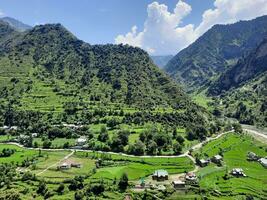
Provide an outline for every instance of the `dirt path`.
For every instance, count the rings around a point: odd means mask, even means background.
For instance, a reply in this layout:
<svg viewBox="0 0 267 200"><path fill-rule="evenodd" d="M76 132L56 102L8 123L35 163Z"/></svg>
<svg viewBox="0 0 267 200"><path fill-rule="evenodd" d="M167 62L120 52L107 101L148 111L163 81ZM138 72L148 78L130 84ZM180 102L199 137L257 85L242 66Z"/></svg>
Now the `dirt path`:
<svg viewBox="0 0 267 200"><path fill-rule="evenodd" d="M246 133L252 136L256 139L262 142L267 143L267 131L265 130L260 130L252 126L244 125L242 125L242 127L245 132Z"/></svg>
<svg viewBox="0 0 267 200"><path fill-rule="evenodd" d="M49 166L42 171L36 174L36 175L40 175L47 171L49 169L58 165L62 162L66 160L74 154L74 153L73 149L70 154L66 155L64 158L53 164Z"/></svg>

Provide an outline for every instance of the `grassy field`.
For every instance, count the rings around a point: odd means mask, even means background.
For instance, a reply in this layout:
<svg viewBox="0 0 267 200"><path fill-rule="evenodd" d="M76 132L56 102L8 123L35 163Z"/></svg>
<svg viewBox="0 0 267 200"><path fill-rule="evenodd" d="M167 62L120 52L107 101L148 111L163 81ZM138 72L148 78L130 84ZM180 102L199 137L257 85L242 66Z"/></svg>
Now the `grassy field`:
<svg viewBox="0 0 267 200"><path fill-rule="evenodd" d="M181 173L185 171L189 171L193 169L193 164L190 159L185 157L177 158L145 158L133 157L121 155L87 152L77 152L67 160L82 164L82 168L72 168L69 170L61 171L57 170L58 164L49 169L40 175L42 177L51 180L57 181L61 181L67 178L72 178L78 175L88 175L95 167L95 163L96 159L105 157L114 162L114 165L97 169L95 174L91 177L94 179L106 179L111 180L115 178L119 178L124 172L128 174L130 180L135 180L152 174L155 170L160 169L166 169L169 173L173 174L177 173ZM41 157L38 157L39 152L35 150L28 150L18 147L14 145L5 145L1 144L0 149L6 148L15 149L16 151L12 156L5 158L0 158L0 163L8 163L13 161L16 162L22 162L24 159L36 157L37 160L34 169L30 169L33 173L37 174L41 172L48 167L58 162L71 152L69 151L41 151Z"/></svg>
<svg viewBox="0 0 267 200"><path fill-rule="evenodd" d="M140 180L140 178L148 176L152 174L154 170L161 169L165 169L171 174L177 174L192 170L194 166L191 160L185 157L179 158L166 158L148 157L144 158L113 154L93 152L82 152L78 151L66 160L73 162L82 164L82 168L72 168L68 170L58 170L57 167L60 161L66 156L70 154L70 151L41 151L41 157L38 150L27 150L13 145L1 144L0 151L4 148L16 149L15 153L9 157L5 158L0 158L0 163L21 162L26 159L35 158L36 160L35 164L27 168L39 178L49 181L48 187L50 191L54 191L62 181L79 176L87 177L85 182L97 182L102 181L111 188L114 179L119 179L124 172L128 174L129 180L135 182ZM205 145L197 152L202 158L211 157L223 151L223 165L220 167L214 164L210 164L206 167L200 169L197 173L199 180L199 185L201 190L191 190L187 193L179 191L171 193L167 199L171 200L178 199L201 199L205 196L209 199L243 199L247 196L250 195L257 199L264 199L267 195L266 187L267 181L267 176L266 169L257 162L250 162L246 159L247 152L251 151L262 157L267 155L266 150L267 146L246 135L239 135L230 133ZM29 195L35 197L32 199L42 199L35 195L35 189L38 183L31 181L26 183L18 181L11 186L21 193L22 199L28 199ZM230 170L237 167L243 169L247 177L237 178L229 175L229 179L224 179L225 174L229 174ZM108 199L122 199L123 195L121 193L106 191L101 198ZM74 192L66 190L61 196L56 194L50 199L73 199ZM110 163L109 165L96 168L95 161L100 158ZM52 167L45 171L43 170L52 165ZM27 195L22 193L27 189ZM160 197L164 197L162 193L159 193ZM0 192L5 190L1 189Z"/></svg>
<svg viewBox="0 0 267 200"><path fill-rule="evenodd" d="M267 146L256 141L252 138L248 136L239 135L233 134L229 134L215 141L210 142L201 149L200 153L204 158L206 154L210 157L218 153L221 148L224 153L223 162L224 163L222 167L218 167L212 164L207 167L203 168L197 173L200 178L200 187L206 190L209 194L215 194L218 190L220 195L234 199L245 194L247 195L251 195L258 198L262 198L267 196L267 192L266 188L267 182L267 175L266 170L260 163L247 161L247 154L250 150L258 155L263 157L267 155L266 150ZM247 177L239 178L231 177L227 180L222 179L224 175L229 173L233 168L242 168Z"/></svg>

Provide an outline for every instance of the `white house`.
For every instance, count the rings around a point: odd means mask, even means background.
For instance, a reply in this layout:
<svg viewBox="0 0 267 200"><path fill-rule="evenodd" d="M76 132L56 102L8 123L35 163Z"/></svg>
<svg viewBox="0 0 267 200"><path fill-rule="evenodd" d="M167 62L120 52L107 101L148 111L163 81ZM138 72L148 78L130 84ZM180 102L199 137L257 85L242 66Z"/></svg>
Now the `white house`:
<svg viewBox="0 0 267 200"><path fill-rule="evenodd" d="M86 144L87 140L87 138L85 137L81 137L77 139L76 142L77 147L78 146L82 146Z"/></svg>
<svg viewBox="0 0 267 200"><path fill-rule="evenodd" d="M264 166L266 169L267 167L267 157L259 159L259 161L263 167Z"/></svg>

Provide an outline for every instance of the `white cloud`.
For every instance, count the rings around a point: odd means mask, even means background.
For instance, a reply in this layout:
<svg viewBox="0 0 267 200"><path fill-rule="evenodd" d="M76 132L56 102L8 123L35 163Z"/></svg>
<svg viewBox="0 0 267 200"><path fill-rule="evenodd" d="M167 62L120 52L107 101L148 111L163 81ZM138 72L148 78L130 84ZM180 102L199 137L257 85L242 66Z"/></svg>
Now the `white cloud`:
<svg viewBox="0 0 267 200"><path fill-rule="evenodd" d="M202 17L202 21L200 25L197 27L196 32L199 35L201 35L215 24L226 24L233 23L240 20L247 20L251 19L267 14L267 0L215 0L214 4L215 8L216 9L210 9L205 11Z"/></svg>
<svg viewBox="0 0 267 200"><path fill-rule="evenodd" d="M148 5L147 10L147 18L144 24L144 29L138 33L136 26L133 26L131 31L124 35L118 35L115 39L115 44L121 43L130 45L140 47L146 50L151 54L158 55L171 54L175 54L180 50L187 46L191 43L215 24L221 24L232 23L241 20L248 20L262 15L267 14L267 0L214 0L214 9L209 9L204 12L202 16L202 22L196 27L192 24L183 25L182 21L186 16L190 14L192 10L191 6L182 0L179 0L172 12L168 11L168 7L164 4L159 4L158 2L154 2Z"/></svg>

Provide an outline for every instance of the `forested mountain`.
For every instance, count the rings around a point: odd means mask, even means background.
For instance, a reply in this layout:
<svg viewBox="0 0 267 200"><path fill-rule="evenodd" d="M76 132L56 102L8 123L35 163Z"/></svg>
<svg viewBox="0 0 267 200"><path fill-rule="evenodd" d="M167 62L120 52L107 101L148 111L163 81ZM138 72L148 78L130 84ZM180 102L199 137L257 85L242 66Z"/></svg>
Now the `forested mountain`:
<svg viewBox="0 0 267 200"><path fill-rule="evenodd" d="M237 64L229 69L218 78L211 86L208 90L209 95L220 95L226 114L230 117L237 118L240 122L250 124L255 124L263 126L267 125L267 80L267 38L265 38L260 45L247 56L239 60Z"/></svg>
<svg viewBox="0 0 267 200"><path fill-rule="evenodd" d="M17 20L13 18L9 17L5 17L1 18L1 20L8 23L11 27L20 32L21 32L31 29L32 27Z"/></svg>
<svg viewBox="0 0 267 200"><path fill-rule="evenodd" d="M185 84L187 89L191 91L204 85L215 79L217 77L223 72L231 66L236 64L237 60L244 55L246 55L258 45L263 39L267 32L267 16L263 16L253 20L247 21L242 21L228 25L215 25L191 45L177 54L174 58L170 60L165 69L173 78Z"/></svg>
<svg viewBox="0 0 267 200"><path fill-rule="evenodd" d="M165 56L151 56L151 58L156 65L160 68L164 68L167 63L173 58L173 55L167 55Z"/></svg>
<svg viewBox="0 0 267 200"><path fill-rule="evenodd" d="M265 38L261 44L253 51L246 57L242 59L240 59L236 65L232 67L220 76L220 77L209 89L209 93L213 95L218 95L232 88L241 86L258 76L260 76L267 71L267 38Z"/></svg>
<svg viewBox="0 0 267 200"><path fill-rule="evenodd" d="M130 105L135 105L140 107L162 105L178 108L182 108L191 102L181 89L154 65L146 52L138 48L120 45L90 45L78 39L68 31L60 24L45 25L37 26L26 32L13 34L14 36L3 42L0 60L2 74L11 70L14 77L17 73L17 80L24 73L26 76L32 74L40 79L49 78L63 81L82 90L88 94L88 98L106 100L110 102L121 102ZM10 32L15 31L5 23L3 21L0 29L3 33L3 38Z"/></svg>

